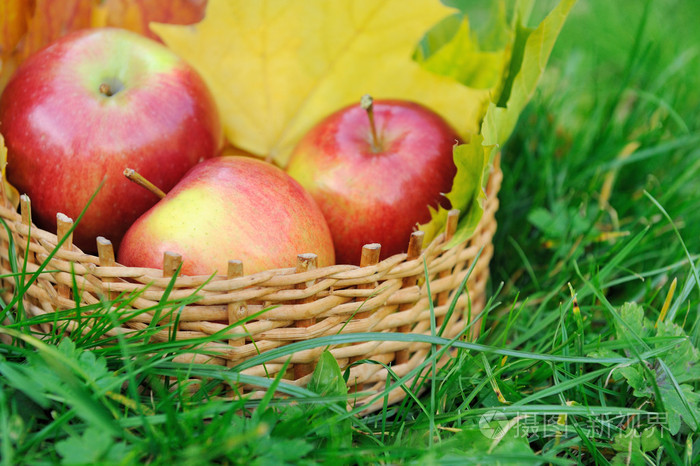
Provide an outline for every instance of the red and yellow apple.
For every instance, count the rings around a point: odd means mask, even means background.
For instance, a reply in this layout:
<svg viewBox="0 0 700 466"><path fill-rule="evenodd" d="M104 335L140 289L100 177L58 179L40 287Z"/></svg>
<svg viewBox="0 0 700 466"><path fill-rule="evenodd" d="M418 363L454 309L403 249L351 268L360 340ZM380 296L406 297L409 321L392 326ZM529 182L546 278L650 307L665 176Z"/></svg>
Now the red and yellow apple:
<svg viewBox="0 0 700 466"><path fill-rule="evenodd" d="M121 175L125 167L132 167L166 191L173 187L191 167L201 160L217 155L223 145L223 134L215 102L201 77L186 63L163 45L139 35L123 30L107 28L78 31L65 37L34 54L14 74L0 98L0 132L4 135L8 151L7 178L22 192L30 196L35 221L44 228L55 228L57 212L62 212L75 220L104 178L105 183L74 232L75 243L85 250L95 251L95 237L104 236L117 245L131 223L159 200L150 193L134 186Z"/></svg>
<svg viewBox="0 0 700 466"><path fill-rule="evenodd" d="M161 268L165 251L177 252L184 258L181 273L188 275L226 274L228 260L241 260L247 274L265 270L295 266L298 253L313 253L317 255L319 268L334 264L334 250L331 235L322 213L310 195L292 178L275 166L253 158L234 156L221 156L198 164L161 200L134 223L125 235L118 253L118 262L128 266Z"/></svg>
<svg viewBox="0 0 700 466"><path fill-rule="evenodd" d="M358 264L363 244L381 243L382 258L405 251L411 233L418 224L430 220L429 206L450 205L442 194L450 191L456 170L453 160L453 147L458 141L458 135L441 116L417 103L399 100L370 101L362 105L353 105L340 110L321 121L304 136L294 150L286 171L311 193L326 217L335 243L337 263Z"/></svg>

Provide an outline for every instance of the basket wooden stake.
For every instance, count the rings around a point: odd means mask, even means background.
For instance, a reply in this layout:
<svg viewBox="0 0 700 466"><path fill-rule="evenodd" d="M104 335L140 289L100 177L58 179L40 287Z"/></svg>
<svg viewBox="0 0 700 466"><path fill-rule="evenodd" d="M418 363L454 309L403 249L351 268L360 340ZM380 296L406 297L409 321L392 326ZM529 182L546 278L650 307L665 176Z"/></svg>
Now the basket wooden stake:
<svg viewBox="0 0 700 466"><path fill-rule="evenodd" d="M174 276L182 262L182 256L177 253L169 251L164 252L163 267L163 278L169 278Z"/></svg>
<svg viewBox="0 0 700 466"><path fill-rule="evenodd" d="M110 240L109 240L101 236L96 239L99 262L101 267L111 267L115 265L115 258L113 246ZM107 285L105 292L106 297L110 300L112 300L116 297L116 293L110 290L109 284L114 282L116 280L109 277L103 278L103 284Z"/></svg>
<svg viewBox="0 0 700 466"><path fill-rule="evenodd" d="M315 254L307 253L298 255L297 258L296 273L301 273L318 268L317 267L317 255ZM295 364L293 369L295 381L313 372L315 365L306 363ZM315 318L300 320L295 322L295 327L309 327L317 323ZM304 289L313 285L315 281L310 281L296 286L297 289ZM314 297L309 297L298 301L301 304L309 303L314 301Z"/></svg>
<svg viewBox="0 0 700 466"><path fill-rule="evenodd" d="M21 220L23 224L29 227L31 224L31 202L29 196L26 194L22 194L20 197Z"/></svg>
<svg viewBox="0 0 700 466"><path fill-rule="evenodd" d="M448 213L443 242L446 244L452 239L457 229L460 212L459 209L451 209ZM443 291L437 295L437 305L441 306L446 304L449 298L449 291ZM450 275L454 271L450 270L444 270L438 274L438 278L444 278ZM437 317L436 325L439 327L444 323L444 316Z"/></svg>
<svg viewBox="0 0 700 466"><path fill-rule="evenodd" d="M65 237L66 238L60 248L69 252L73 249L72 232L69 232L73 225L73 220L64 214L59 212L56 216L57 224L57 240L60 240ZM58 284L57 289L59 296L70 299L71 297L71 290L68 285Z"/></svg>
<svg viewBox="0 0 700 466"><path fill-rule="evenodd" d="M378 264L381 252L381 245L378 243L371 243L363 246L361 256L360 267L366 267ZM370 317L373 311L362 311L355 314L354 319L364 319ZM377 285L377 281L369 283L357 285L357 289L374 289ZM350 360L351 363L364 358L361 356L353 356ZM365 299L359 299L358 302L362 303Z"/></svg>
<svg viewBox="0 0 700 466"><path fill-rule="evenodd" d="M32 217L31 212L31 200L27 194L22 194L20 197L20 207L21 223L29 229L31 234ZM28 263L32 263L41 262L36 259L36 254L30 250L24 250ZM52 326L48 323L38 325L45 334L51 334L52 330ZM40 285L45 286L45 279L41 278L37 281ZM24 242L19 242L18 246L24 249L26 245ZM11 269L8 261L8 269ZM9 205L8 201L7 205Z"/></svg>
<svg viewBox="0 0 700 466"><path fill-rule="evenodd" d="M363 246L360 264L360 267L365 267L378 264L381 252L381 245L378 243L372 243ZM355 314L355 319L363 319L368 317L371 315L371 311L362 311ZM377 283L375 282L358 285L358 289L371 289L375 288Z"/></svg>
<svg viewBox="0 0 700 466"><path fill-rule="evenodd" d="M416 231L411 234L407 251L407 261L417 259L421 255L423 240L425 235L423 231ZM396 364L402 364L407 362L409 358L409 353L408 349L404 349L397 352L395 359ZM412 287L418 284L419 275L402 278L402 288ZM402 333L407 333L411 331L411 326L409 325L399 326L398 331ZM404 311L412 308L413 304L409 303L399 305L399 311Z"/></svg>
<svg viewBox="0 0 700 466"><path fill-rule="evenodd" d="M169 278L173 277L182 263L182 257L180 254L170 251L165 251L163 259L163 278ZM163 323L169 323L173 320L172 316L164 322L160 321ZM177 329L172 330L179 330L179 324Z"/></svg>
<svg viewBox="0 0 700 466"><path fill-rule="evenodd" d="M246 316L246 305L244 300L239 302L232 302L227 305L228 322L229 326L241 321ZM239 260L230 260L228 263L227 278L230 279L241 277L244 275L243 263ZM243 346L245 342L245 337L240 337L238 338L228 340L229 345L234 346ZM234 360L227 360L227 366L231 367L238 363Z"/></svg>
<svg viewBox="0 0 700 466"><path fill-rule="evenodd" d="M73 225L73 219L60 212L56 214L57 226L57 239L60 240L65 237L67 237L61 247L64 249L69 251L72 250L73 243L72 238L72 232L69 232Z"/></svg>
<svg viewBox="0 0 700 466"><path fill-rule="evenodd" d="M21 220L22 224L31 229L32 218L31 213L31 201L28 195L22 194L20 197L20 202ZM26 260L32 264L35 260L35 255L30 251L24 251L28 255ZM25 244L19 244L19 246L24 248Z"/></svg>

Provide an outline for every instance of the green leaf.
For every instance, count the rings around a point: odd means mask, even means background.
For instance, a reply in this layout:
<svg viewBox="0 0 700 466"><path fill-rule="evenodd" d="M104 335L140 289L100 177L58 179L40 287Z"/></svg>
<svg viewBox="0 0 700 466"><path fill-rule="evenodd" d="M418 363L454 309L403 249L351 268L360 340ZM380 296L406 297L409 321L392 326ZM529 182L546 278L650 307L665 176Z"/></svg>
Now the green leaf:
<svg viewBox="0 0 700 466"><path fill-rule="evenodd" d="M616 322L616 331L617 339L624 341L629 339L629 332L631 331L641 337L648 336L649 330L653 325L650 320L644 318L644 312L642 307L635 303L624 303L619 310L620 317L627 325L627 327L621 325Z"/></svg>
<svg viewBox="0 0 700 466"><path fill-rule="evenodd" d="M657 336L678 337L684 337L684 339L671 351L664 357L664 361L668 366L676 378L679 383L691 382L700 380L700 351L693 344L682 328L672 322L659 322L657 330Z"/></svg>
<svg viewBox="0 0 700 466"><path fill-rule="evenodd" d="M525 52L525 46L527 42L527 39L533 30L524 26L519 22L517 22L515 30L515 38L512 55L509 68L506 75L501 93L498 100L497 106L502 107L507 106L508 100L510 97L513 86L514 79L518 74L522 65Z"/></svg>
<svg viewBox="0 0 700 466"><path fill-rule="evenodd" d="M661 446L662 442L662 435L661 431L657 428L653 427L648 427L641 433L640 437L641 443L641 447L642 451L647 452L652 451L657 449Z"/></svg>
<svg viewBox="0 0 700 466"><path fill-rule="evenodd" d="M517 421L501 419L491 419L488 423L480 422L480 428L465 426L462 431L448 441L443 441L439 447L430 450L426 457L420 458L420 464L460 464L493 463L502 465L513 464L524 464L543 461L541 457L535 454L529 446L526 435L519 429Z"/></svg>
<svg viewBox="0 0 700 466"><path fill-rule="evenodd" d="M480 89L494 89L499 86L505 75L505 69L509 65L510 47L513 33L506 20L504 9L500 3L493 3L494 13L488 16L491 34L481 40L471 26L468 16L458 14L449 17L439 23L429 31L419 45L414 58L419 63L426 69L440 75L447 76L469 87Z"/></svg>
<svg viewBox="0 0 700 466"><path fill-rule="evenodd" d="M562 0L532 32L522 26L528 15L530 2L523 2L515 7L515 20L508 33L496 33L489 42L489 47L500 42L505 37L509 38L499 50L487 50L479 46L478 39L469 29L469 22L466 18L456 27L454 18L442 22L428 34L423 45L435 49L427 52L419 46L416 59L425 67L434 72L449 76L463 83L475 86L488 86L493 89L491 101L485 110L480 132L454 150L454 159L457 169L452 190L447 196L453 208L460 208L461 216L457 231L451 245L463 241L472 235L483 213L483 203L485 196L482 189L490 171L490 164L498 148L506 142L513 130L520 114L533 95L543 72L556 39L575 0ZM447 216L447 210L441 207L432 211L431 221L419 228L426 233L426 241L432 240L444 227ZM498 62L499 76L492 76L488 70L476 69L480 64ZM506 24L502 15L496 15L501 28ZM448 38L449 42L439 46L438 40ZM456 60L461 65L452 67L448 65ZM468 56L477 63L468 62ZM481 170L475 174L471 170ZM467 63L461 63L463 57ZM503 106L497 106L503 100Z"/></svg>
<svg viewBox="0 0 700 466"><path fill-rule="evenodd" d="M677 434L681 426L681 420L685 421L693 431L699 430L698 419L700 419L700 394L696 393L691 385L684 384L680 386L680 394L676 388L669 381L664 380L659 383L659 389L666 411L668 418L668 430L673 435ZM687 401L687 406L683 399L683 398Z"/></svg>
<svg viewBox="0 0 700 466"><path fill-rule="evenodd" d="M629 431L622 432L615 436L612 446L614 450L620 452L613 459L611 464L616 465L645 464L644 457L641 446L641 440L640 435L635 428Z"/></svg>
<svg viewBox="0 0 700 466"><path fill-rule="evenodd" d="M63 459L61 464L103 464L107 463L114 464L122 462L129 453L130 449L125 443L115 443L113 438L99 429L94 427L90 427L83 432L81 436L72 436L56 443L56 450Z"/></svg>
<svg viewBox="0 0 700 466"><path fill-rule="evenodd" d="M266 439L269 441L259 443L265 446L265 450L256 460L254 464L274 464L278 465L283 464L295 464L310 452L315 447L303 439L272 439Z"/></svg>
<svg viewBox="0 0 700 466"><path fill-rule="evenodd" d="M460 217L457 231L452 240L446 247L450 247L469 238L480 221L483 214L483 205L486 199L486 195L483 188L486 182L487 166L490 155L490 148L483 147L481 135L477 135L469 143L456 146L453 151L455 164L457 165L457 175L453 183L453 189L447 196L451 204L452 208L460 210L462 214ZM421 230L426 233L426 241L430 241L443 229L447 219L448 210L441 207L438 211L433 211L433 218L430 223L421 226Z"/></svg>
<svg viewBox="0 0 700 466"><path fill-rule="evenodd" d="M326 349L321 355L307 388L311 391L323 396L344 398L336 403L346 408L348 389L339 365L332 354ZM342 447L350 447L352 443L351 421L347 418L339 422L335 420L336 414L322 406L312 406L309 410L308 417L313 419L319 426L318 431L320 436L328 439L332 444Z"/></svg>
<svg viewBox="0 0 700 466"><path fill-rule="evenodd" d="M646 379L642 370L635 366L628 366L620 368L619 372L627 381L630 386L634 391L634 395L638 397L648 397L653 395L653 387Z"/></svg>
<svg viewBox="0 0 700 466"><path fill-rule="evenodd" d="M548 236L560 238L564 236L566 231L565 224L565 220L552 214L548 209L542 207L538 207L529 212L527 218L529 222Z"/></svg>
<svg viewBox="0 0 700 466"><path fill-rule="evenodd" d="M108 387L115 387L119 382L108 369L105 357L97 357L94 352L77 349L74 342L67 338L61 340L58 346L59 351L68 359L77 360L83 372L83 376L88 380L93 382L98 386L103 388Z"/></svg>
<svg viewBox="0 0 700 466"><path fill-rule="evenodd" d="M569 242L571 238L577 238L583 234L597 236L598 232L594 225L594 220L590 215L581 212L581 209L573 206L568 206L564 202L557 200L552 203L551 210L540 207L536 207L529 212L527 218L530 223L540 230L547 240L558 242Z"/></svg>
<svg viewBox="0 0 700 466"><path fill-rule="evenodd" d="M320 395L331 396L338 396L347 395L347 388L339 365L331 353L327 349L321 355L307 388L312 391Z"/></svg>
<svg viewBox="0 0 700 466"><path fill-rule="evenodd" d="M632 449L641 449L641 440L640 435L636 429L631 429L631 430L619 433L615 436L613 441L612 448L616 451L620 452L624 452L628 451Z"/></svg>
<svg viewBox="0 0 700 466"><path fill-rule="evenodd" d="M700 429L700 396L689 383L700 379L700 352L692 343L682 328L672 322L660 322L656 330L651 320L645 318L643 307L634 303L626 303L618 310L622 322L615 322L617 340L628 341L640 352L644 349L629 337L630 331L643 339L653 336L681 339L673 348L660 355L660 361L656 361L653 365L645 361L640 364L650 364L647 371L639 364L621 367L618 371L627 381L637 398L655 398L657 389L666 412L668 423L666 427L674 436L680 429L683 420L694 430ZM653 346L661 346L661 342Z"/></svg>
<svg viewBox="0 0 700 466"><path fill-rule="evenodd" d="M531 33L518 22L517 31L513 47L514 51L522 48L522 59L518 67L518 53L514 52L510 70L512 82L508 78L500 95L508 96L507 102L499 106L495 102L501 102L500 96L489 104L483 123L481 133L484 137L484 144L498 146L503 144L509 137L513 130L521 112L534 94L537 85L544 71L555 42L568 15L576 0L562 0Z"/></svg>

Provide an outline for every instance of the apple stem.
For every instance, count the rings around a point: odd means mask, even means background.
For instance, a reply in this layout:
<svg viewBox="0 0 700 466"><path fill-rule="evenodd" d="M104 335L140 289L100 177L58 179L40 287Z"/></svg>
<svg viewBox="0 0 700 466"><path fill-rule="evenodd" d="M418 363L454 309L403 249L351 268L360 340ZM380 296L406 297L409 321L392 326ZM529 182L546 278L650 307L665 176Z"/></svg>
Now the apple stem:
<svg viewBox="0 0 700 466"><path fill-rule="evenodd" d="M99 92L103 94L108 97L111 97L113 94L111 86L107 83L102 83L99 87Z"/></svg>
<svg viewBox="0 0 700 466"><path fill-rule="evenodd" d="M165 193L152 183L140 174L133 169L129 168L126 168L123 173L127 179L148 190L152 193L157 196L161 199L165 197L167 193Z"/></svg>
<svg viewBox="0 0 700 466"><path fill-rule="evenodd" d="M378 153L381 149L377 133L376 128L373 109L373 99L370 95L366 94L361 97L361 106L367 113L370 125L371 133L371 144L373 152Z"/></svg>

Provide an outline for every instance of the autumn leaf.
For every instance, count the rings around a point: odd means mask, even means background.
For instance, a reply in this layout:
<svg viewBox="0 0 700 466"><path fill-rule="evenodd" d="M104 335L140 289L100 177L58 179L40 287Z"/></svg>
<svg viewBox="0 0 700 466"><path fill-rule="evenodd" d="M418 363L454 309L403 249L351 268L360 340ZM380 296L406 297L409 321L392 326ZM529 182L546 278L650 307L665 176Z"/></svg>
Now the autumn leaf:
<svg viewBox="0 0 700 466"><path fill-rule="evenodd" d="M562 0L533 31L520 24L516 26L516 42L514 47L522 50L518 55L522 58L511 63L510 75L511 84L506 87L498 103L491 101L483 123L482 133L484 137L484 145L502 145L508 139L516 124L520 114L534 94L540 78L544 72L550 55L560 31L568 15L576 0Z"/></svg>
<svg viewBox="0 0 700 466"><path fill-rule="evenodd" d="M23 37L27 29L27 20L31 13L31 4L25 0L4 0L0 5L0 61L4 62L12 53L20 39Z"/></svg>
<svg viewBox="0 0 700 466"><path fill-rule="evenodd" d="M167 2L150 0L103 0L93 13L93 26L110 26L128 29L156 40L160 39L149 28L149 22L155 22L184 25L196 23L203 19L207 0L168 0Z"/></svg>
<svg viewBox="0 0 700 466"><path fill-rule="evenodd" d="M2 90L16 68L28 57L50 43L71 32L82 28L111 26L123 28L158 39L148 28L150 21L156 21L177 24L191 24L202 19L207 0L33 0L3 0L0 5L0 90Z"/></svg>
<svg viewBox="0 0 700 466"><path fill-rule="evenodd" d="M59 1L49 0L36 0L32 14L28 21L27 32L21 43L21 47L18 53L20 60L24 60L36 51L66 34L79 29L90 27L92 19L93 0L63 0Z"/></svg>
<svg viewBox="0 0 700 466"><path fill-rule="evenodd" d="M15 208L17 208L19 204L19 193L16 188L6 181L5 173L7 162L7 149L4 142L4 137L0 133L0 179L3 183L0 187L6 197Z"/></svg>
<svg viewBox="0 0 700 466"><path fill-rule="evenodd" d="M455 11L434 0L341 0L329 2L324 0L251 2L244 0L210 0L204 21L194 26L186 27L157 24L151 26L169 47L187 60L198 70L212 90L219 104L228 139L233 145L257 155L267 157L284 166L296 142L317 122L339 108L359 101L361 96L368 93L377 98L402 98L422 103L445 117L465 139L478 132L479 124L489 100L489 91L469 88L451 78L428 71L412 59L417 43L429 28Z"/></svg>
<svg viewBox="0 0 700 466"><path fill-rule="evenodd" d="M2 67L0 74L0 91L3 87L19 64L32 54L48 43L73 30L89 27L91 23L92 0L38 0L31 2L24 0L15 1L11 0L0 6L0 25L3 29L2 53L0 57L2 61Z"/></svg>
<svg viewBox="0 0 700 466"><path fill-rule="evenodd" d="M454 148L454 159L457 169L452 191L445 196L450 200L451 208L459 209L461 213L457 230L452 239L445 247L451 247L464 241L473 233L482 217L486 194L483 188L488 180L489 168L489 162L492 148L483 146L483 136L475 135L469 143L459 145ZM442 207L438 209L431 208L431 221L420 227L428 241L434 239L443 229L447 219L448 210Z"/></svg>
<svg viewBox="0 0 700 466"><path fill-rule="evenodd" d="M461 212L458 228L450 243L445 246L450 247L469 238L473 233L483 214L483 206L486 198L484 190L488 177L489 166L498 150L509 138L525 105L529 102L543 73L555 42L568 14L577 0L562 0L534 30L523 26L527 19L527 8L516 9L515 23L513 27L512 44L508 45L513 50L510 62L504 70L501 90L498 94L494 94L484 117L479 136L455 149L455 162L459 168L453 182L453 192L446 194L453 208L458 208ZM426 232L426 240L430 240L444 228L448 211L442 207L434 212L431 221L419 228ZM452 41L464 41L473 40L467 37L456 35ZM486 171L478 176L471 172L481 166Z"/></svg>
<svg viewBox="0 0 700 466"><path fill-rule="evenodd" d="M498 90L504 77L504 71L510 62L512 44L514 37L513 29L506 15L504 1L493 1L481 6L485 11L471 19L472 10L468 14L456 14L446 18L431 29L419 43L414 59L425 68L438 74L451 77L469 87L489 90L492 97L498 94Z"/></svg>

